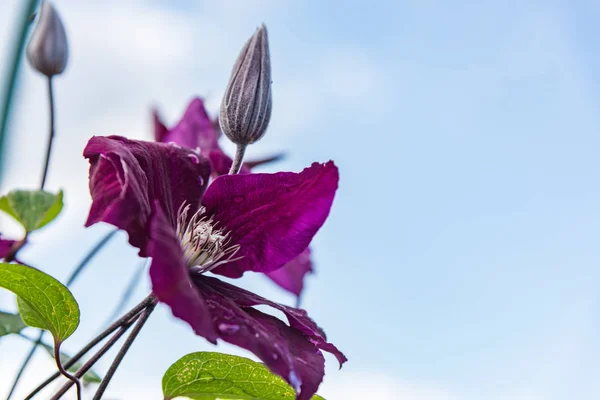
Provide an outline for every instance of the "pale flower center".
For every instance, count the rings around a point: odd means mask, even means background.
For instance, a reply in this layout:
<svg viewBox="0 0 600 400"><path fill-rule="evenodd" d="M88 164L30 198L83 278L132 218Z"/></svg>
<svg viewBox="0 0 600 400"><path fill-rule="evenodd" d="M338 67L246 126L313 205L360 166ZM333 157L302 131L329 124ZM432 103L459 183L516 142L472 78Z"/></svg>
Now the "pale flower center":
<svg viewBox="0 0 600 400"><path fill-rule="evenodd" d="M185 259L187 266L201 273L206 272L226 263L240 259L242 257L234 258L240 247L239 245L230 245L229 233L217 228L215 223L212 218L208 218L204 215L206 208L202 207L188 220L187 216L190 208L190 204L181 206L178 212L177 223L177 235L180 239Z"/></svg>

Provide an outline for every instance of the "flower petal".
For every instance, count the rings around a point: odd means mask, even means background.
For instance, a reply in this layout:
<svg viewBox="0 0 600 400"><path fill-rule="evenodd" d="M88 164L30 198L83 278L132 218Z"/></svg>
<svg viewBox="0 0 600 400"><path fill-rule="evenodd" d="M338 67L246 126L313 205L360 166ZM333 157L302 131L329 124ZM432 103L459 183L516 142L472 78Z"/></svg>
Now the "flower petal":
<svg viewBox="0 0 600 400"><path fill-rule="evenodd" d="M165 142L164 137L168 134L168 130L167 128L161 120L157 110L155 108L152 113L153 117L154 133L154 137L156 142Z"/></svg>
<svg viewBox="0 0 600 400"><path fill-rule="evenodd" d="M202 151L206 151L219 148L217 141L218 137L218 133L208 115L201 98L194 98L189 104L179 123L174 127L158 139L158 135L156 140L165 143L172 142L184 147L192 149L199 147Z"/></svg>
<svg viewBox="0 0 600 400"><path fill-rule="evenodd" d="M282 288L298 296L301 294L303 287L303 281L306 274L313 272L313 267L310 255L310 249L308 248L298 256L280 268L266 274L269 278Z"/></svg>
<svg viewBox="0 0 600 400"><path fill-rule="evenodd" d="M253 293L227 283L215 278L204 276L194 276L193 279L201 290L201 285L208 285L214 290L219 292L223 296L229 298L239 306L244 308L251 307L258 305L267 305L283 312L286 316L291 327L298 330L308 337L313 344L320 349L332 353L337 359L341 367L348 359L332 344L327 342L326 336L322 329L311 319L308 316L305 310L285 306L271 301Z"/></svg>
<svg viewBox="0 0 600 400"><path fill-rule="evenodd" d="M0 235L0 259L2 259L12 254L14 249L14 246L18 244L20 242L15 240L2 239Z"/></svg>
<svg viewBox="0 0 600 400"><path fill-rule="evenodd" d="M292 324L292 318L289 326L272 316L252 308L249 304L276 304L234 286L225 283L215 278L198 275L192 278L203 296L210 310L213 323L221 339L251 351L257 356L275 373L281 376L297 390L299 400L309 400L317 390L324 376L324 358L319 349L319 340L313 335L307 334Z"/></svg>
<svg viewBox="0 0 600 400"><path fill-rule="evenodd" d="M128 232L130 244L139 248L141 256L146 256L151 208L154 201L158 201L170 225L174 227L176 222L176 213L182 204L189 204L192 209L197 209L210 175L210 164L208 160L188 150L175 145L129 140L122 137L112 136L110 137L92 137L84 151L84 156L89 159L90 165L89 187L92 198L92 204L86 226L102 221L113 225Z"/></svg>
<svg viewBox="0 0 600 400"><path fill-rule="evenodd" d="M277 153L275 155L261 159L255 160L251 160L244 162L244 164L247 168L252 169L256 167L261 165L279 161L283 159L284 159L285 155L284 153Z"/></svg>
<svg viewBox="0 0 600 400"><path fill-rule="evenodd" d="M311 240L328 216L338 184L338 170L332 161L325 164L316 163L299 173L285 172L273 174L228 175L217 178L208 188L202 202L206 209L207 215L212 217L219 227L230 234L231 242L240 245L240 249L236 256L242 256L239 260L218 267L212 271L229 277L240 277L246 271L271 272L289 262L307 248Z"/></svg>
<svg viewBox="0 0 600 400"><path fill-rule="evenodd" d="M174 230L161 210L159 202L155 202L150 224L150 239L148 245L148 254L152 259L150 270L153 294L162 302L169 306L174 316L187 322L197 334L216 344L217 335L213 327L208 308L200 294L189 277L189 271L185 263L182 248Z"/></svg>

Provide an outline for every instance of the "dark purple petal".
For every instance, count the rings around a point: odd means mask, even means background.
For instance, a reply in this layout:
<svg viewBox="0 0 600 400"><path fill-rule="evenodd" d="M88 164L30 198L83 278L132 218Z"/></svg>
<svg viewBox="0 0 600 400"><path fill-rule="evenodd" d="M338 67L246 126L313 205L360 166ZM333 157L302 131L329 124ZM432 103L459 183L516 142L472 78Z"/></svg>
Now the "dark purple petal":
<svg viewBox="0 0 600 400"><path fill-rule="evenodd" d="M301 332L310 339L313 344L320 349L331 353L336 357L341 367L341 365L348 360L333 344L327 342L326 336L322 329L311 319L308 316L305 310L285 306L271 301L253 293L227 283L215 278L204 276L192 277L200 289L202 285L208 286L230 300L234 302L239 306L244 308L251 307L258 305L267 305L283 312L286 316L291 327Z"/></svg>
<svg viewBox="0 0 600 400"><path fill-rule="evenodd" d="M216 344L217 335L213 327L208 308L198 291L192 283L184 258L182 248L174 230L169 223L161 210L160 206L157 201L154 206L150 224L150 238L148 244L148 256L152 257L152 263L150 269L150 275L153 293L159 300L170 307L174 316L187 322L197 334Z"/></svg>
<svg viewBox="0 0 600 400"><path fill-rule="evenodd" d="M289 262L307 248L313 237L325 221L329 213L338 184L338 170L332 161L325 164L315 163L300 173L284 172L273 174L228 175L217 178L208 188L202 202L206 208L208 216L212 216L219 227L230 233L231 242L240 245L240 249L236 256L244 257L239 260L218 267L213 272L230 277L240 277L246 271L271 272Z"/></svg>
<svg viewBox="0 0 600 400"><path fill-rule="evenodd" d="M152 114L153 114L154 137L156 142L165 142L164 137L168 134L168 130L161 120L157 110L153 110Z"/></svg>
<svg viewBox="0 0 600 400"><path fill-rule="evenodd" d="M323 333L319 330L314 334L309 334L293 325L289 315L290 326L272 316L252 308L250 305L267 304L279 309L284 307L214 278L199 275L192 277L210 310L213 323L221 339L251 351L265 363L271 370L284 378L299 393L297 399L308 400L317 390L324 376L324 358L319 349L320 338ZM305 316L307 320L316 325Z"/></svg>
<svg viewBox="0 0 600 400"><path fill-rule="evenodd" d="M20 242L15 240L2 239L0 235L0 259L2 259L12 254L16 245Z"/></svg>
<svg viewBox="0 0 600 400"><path fill-rule="evenodd" d="M285 156L285 154L283 153L279 153L272 156L265 158L262 159L245 161L244 164L247 168L252 169L258 166L275 162L282 160Z"/></svg>
<svg viewBox="0 0 600 400"><path fill-rule="evenodd" d="M308 248L298 256L280 268L267 274L267 276L282 288L298 296L302 293L304 278L306 274L313 272L313 267L310 256L310 249Z"/></svg>
<svg viewBox="0 0 600 400"><path fill-rule="evenodd" d="M160 139L155 135L158 141L165 143L172 142L184 147L192 149L199 147L202 151L206 151L219 148L217 141L218 137L218 133L215 128L207 113L202 100L199 98L194 98L189 104L179 123L165 134L161 135Z"/></svg>
<svg viewBox="0 0 600 400"><path fill-rule="evenodd" d="M84 156L90 160L90 172L89 185L92 198L92 204L86 226L102 221L109 223L128 232L130 244L139 248L141 256L146 256L151 206L157 200L170 226L175 226L177 212L182 204L189 204L192 210L197 209L210 175L210 164L208 160L186 149L174 145L131 140L116 136L109 137L92 137L84 151Z"/></svg>

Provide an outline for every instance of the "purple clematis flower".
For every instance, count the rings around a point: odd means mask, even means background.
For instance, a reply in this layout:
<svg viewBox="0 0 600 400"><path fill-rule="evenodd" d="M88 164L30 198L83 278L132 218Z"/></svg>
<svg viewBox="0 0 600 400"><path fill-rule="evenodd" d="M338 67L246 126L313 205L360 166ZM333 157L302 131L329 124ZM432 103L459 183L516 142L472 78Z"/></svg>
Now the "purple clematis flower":
<svg viewBox="0 0 600 400"><path fill-rule="evenodd" d="M299 173L229 175L218 177L208 186L212 164L199 153L176 145L138 141L114 136L91 138L83 154L90 162L90 190L93 201L86 226L103 221L127 231L130 243L139 249L140 256L152 258L150 274L154 296L171 308L173 315L187 322L197 334L214 343L219 338L253 352L274 372L280 375L296 389L298 400L307 400L316 392L324 374L323 350L334 354L341 365L347 359L335 346L327 342L324 332L301 310L281 305L205 274L210 272L230 277L240 277L245 271L268 272L276 270L303 252L328 215L338 185L338 172L333 162L313 165ZM267 305L285 313L289 324L256 309L256 305Z"/></svg>
<svg viewBox="0 0 600 400"><path fill-rule="evenodd" d="M211 120L200 98L194 98L189 104L180 121L170 130L163 124L156 110L153 111L154 135L156 141L164 143L172 142L191 149L200 149L200 154L210 159L212 167L212 173L214 177L227 174L232 164L232 159L222 151L218 142L221 132L217 120ZM303 253L280 268L266 274L269 278L282 288L294 294L299 297L303 289L305 276L314 271L308 247ZM254 167L281 159L283 155L279 154L272 157L254 161L245 162L242 167L240 173L247 174Z"/></svg>

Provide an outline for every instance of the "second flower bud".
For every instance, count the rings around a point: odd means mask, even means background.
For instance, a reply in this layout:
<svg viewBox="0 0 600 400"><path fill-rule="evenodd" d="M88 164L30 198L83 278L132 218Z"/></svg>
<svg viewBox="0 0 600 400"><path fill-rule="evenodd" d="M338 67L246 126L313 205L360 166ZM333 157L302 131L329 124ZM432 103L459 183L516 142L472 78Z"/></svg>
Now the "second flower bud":
<svg viewBox="0 0 600 400"><path fill-rule="evenodd" d="M235 64L221 104L219 119L222 131L234 143L240 145L247 145L255 142L263 136L270 120L272 103L271 92L271 70L267 31L264 23L245 44L238 57Z"/></svg>

